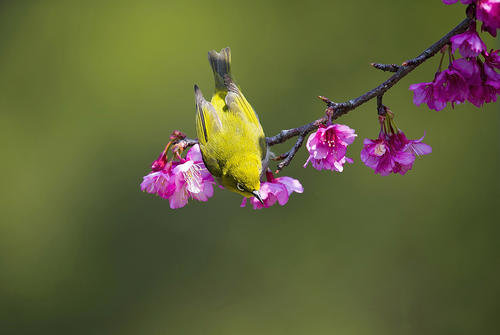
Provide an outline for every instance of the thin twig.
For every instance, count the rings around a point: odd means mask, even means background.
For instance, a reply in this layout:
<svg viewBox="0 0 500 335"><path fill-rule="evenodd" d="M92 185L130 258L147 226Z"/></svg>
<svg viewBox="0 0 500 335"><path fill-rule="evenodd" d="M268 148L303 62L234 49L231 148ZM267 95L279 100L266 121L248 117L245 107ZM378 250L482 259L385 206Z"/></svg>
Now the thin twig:
<svg viewBox="0 0 500 335"><path fill-rule="evenodd" d="M284 167L289 165L291 161L294 157L302 145L304 140L307 135L307 133L301 133L298 137L298 138L295 144L292 148L286 155L286 156L283 161L280 162L277 167L277 172L279 172Z"/></svg>
<svg viewBox="0 0 500 335"><path fill-rule="evenodd" d="M396 72L399 70L400 66L396 64L387 64L375 63L371 63L370 65L375 68L383 71L392 72Z"/></svg>

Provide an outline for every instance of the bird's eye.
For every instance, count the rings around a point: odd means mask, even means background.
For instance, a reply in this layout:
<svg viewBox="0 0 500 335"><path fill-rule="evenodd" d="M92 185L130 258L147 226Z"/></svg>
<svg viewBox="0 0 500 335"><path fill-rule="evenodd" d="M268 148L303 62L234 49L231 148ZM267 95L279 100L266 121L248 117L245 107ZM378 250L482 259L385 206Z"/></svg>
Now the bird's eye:
<svg viewBox="0 0 500 335"><path fill-rule="evenodd" d="M241 184L239 183L238 182L236 186L239 191L244 192L245 190Z"/></svg>

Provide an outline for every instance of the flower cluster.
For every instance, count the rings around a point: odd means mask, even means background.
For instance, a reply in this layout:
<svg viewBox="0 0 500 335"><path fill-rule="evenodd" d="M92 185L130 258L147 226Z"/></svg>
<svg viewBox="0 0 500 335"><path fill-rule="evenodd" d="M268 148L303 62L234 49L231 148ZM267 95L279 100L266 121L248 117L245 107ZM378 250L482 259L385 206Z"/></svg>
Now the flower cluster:
<svg viewBox="0 0 500 335"><path fill-rule="evenodd" d="M200 151L199 145L194 145L188 152L184 159L180 158L179 161L167 161L167 152L168 148L152 163L152 172L145 176L140 186L142 191L152 194L156 194L162 198L169 200L169 204L172 209L184 207L187 204L189 197L201 201L206 201L213 196L213 184L215 183L213 178L204 165Z"/></svg>
<svg viewBox="0 0 500 335"><path fill-rule="evenodd" d="M254 197L250 198L249 201L253 205L253 209L259 209L271 207L273 205L277 202L282 206L288 202L290 196L293 192L302 193L303 191L303 187L299 181L290 177L283 177L275 178L269 170L266 173L267 182L261 182L260 193L263 203ZM247 202L247 198L243 198L240 207L245 207Z"/></svg>
<svg viewBox="0 0 500 335"><path fill-rule="evenodd" d="M318 130L310 135L306 144L307 149L310 155L304 165L305 168L310 161L314 169L321 170L325 169L339 172L343 172L343 166L346 162L353 163L353 160L345 156L348 145L352 144L356 136L355 131L346 125L336 124L326 126L321 124L318 129Z"/></svg>
<svg viewBox="0 0 500 335"><path fill-rule="evenodd" d="M449 67L443 71L439 70L436 74L433 81L410 85L410 90L414 91L414 104L419 105L426 103L430 109L439 111L445 108L448 101L452 106L468 101L478 107L486 103L495 102L500 91L500 74L495 70L500 68L499 50L492 50L488 52L485 44L476 31L475 21L466 32L453 36L450 40L452 46L448 50L450 57ZM491 35L496 36L496 32L500 27L500 0L481 0L477 1L461 0L462 4L475 4L475 17L483 22L482 31L488 31ZM457 49L463 58L454 59L454 54ZM446 4L453 4L458 0L442 0Z"/></svg>
<svg viewBox="0 0 500 335"><path fill-rule="evenodd" d="M171 209L181 208L185 206L190 198L201 201L206 201L213 196L215 180L206 167L203 162L202 156L198 143L189 150L183 159L178 152L178 148L172 149L176 154L176 160L168 160L167 153L171 145L173 140L183 138L183 134L179 132L174 132L169 143L157 159L153 162L151 167L152 171L144 177L140 187L143 192L155 194L164 199L168 199ZM298 180L286 176L275 178L271 172L266 171L267 182L261 182L260 194L263 204L256 198L251 198L250 201L255 209L267 208L273 205L277 202L282 206L286 204L292 192L303 193L303 188L301 184ZM240 207L244 207L247 199L245 197Z"/></svg>
<svg viewBox="0 0 500 335"><path fill-rule="evenodd" d="M391 173L398 173L403 175L412 168L416 156L428 154L432 152L432 148L428 145L422 142L424 137L417 140L408 140L403 132L398 129L394 123L392 114L388 113L385 117L381 117L381 130L377 139L365 139L363 148L361 152L361 159L365 165L373 169L375 173L383 176L387 176Z"/></svg>

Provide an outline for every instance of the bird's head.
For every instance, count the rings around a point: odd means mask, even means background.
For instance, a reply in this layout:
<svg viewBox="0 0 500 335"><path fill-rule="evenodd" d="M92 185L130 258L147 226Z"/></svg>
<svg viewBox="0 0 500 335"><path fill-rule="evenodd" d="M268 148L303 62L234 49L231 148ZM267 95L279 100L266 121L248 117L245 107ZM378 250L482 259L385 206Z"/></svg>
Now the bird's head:
<svg viewBox="0 0 500 335"><path fill-rule="evenodd" d="M255 197L262 203L263 202L259 193L260 187L261 161L256 157L236 156L227 163L222 179L223 186L234 192L242 195L248 198Z"/></svg>

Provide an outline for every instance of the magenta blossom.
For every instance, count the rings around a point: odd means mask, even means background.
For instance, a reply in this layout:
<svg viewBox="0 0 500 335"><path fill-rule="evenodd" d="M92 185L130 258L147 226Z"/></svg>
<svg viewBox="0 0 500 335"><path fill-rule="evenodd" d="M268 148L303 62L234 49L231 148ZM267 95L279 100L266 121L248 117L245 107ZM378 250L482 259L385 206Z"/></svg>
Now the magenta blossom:
<svg viewBox="0 0 500 335"><path fill-rule="evenodd" d="M474 22L469 30L464 33L453 36L450 40L452 44L452 52L455 52L456 49L459 49L460 53L463 57L475 57L479 55L487 50L485 44L479 36L476 31L476 27Z"/></svg>
<svg viewBox="0 0 500 335"><path fill-rule="evenodd" d="M469 88L467 82L459 72L451 67L443 71L438 74L435 81L434 88L434 94L436 99L443 102L462 103L466 100L469 93Z"/></svg>
<svg viewBox="0 0 500 335"><path fill-rule="evenodd" d="M190 149L185 158L178 162L170 162L166 163L166 155L162 154L153 164L153 172L145 176L141 186L141 190L152 194L156 194L164 199L168 199L171 208L180 208L186 205L190 197L200 201L206 201L213 196L213 188L214 180L206 168L202 160L199 145L195 145Z"/></svg>
<svg viewBox="0 0 500 335"><path fill-rule="evenodd" d="M413 154L413 158L409 158L409 155L401 156L396 161L393 169L393 173L399 173L403 175L412 168L415 158L415 157L424 155L432 153L432 147L422 142L426 134L417 140L408 140L405 135L402 131L398 131L397 133L392 136L392 143L397 152L402 150L408 153Z"/></svg>
<svg viewBox="0 0 500 335"><path fill-rule="evenodd" d="M362 160L365 165L373 169L375 173L383 176L387 176L391 173L398 173L403 175L412 168L416 156L428 154L432 152L432 148L428 145L422 142L423 138L416 140L408 140L403 132L396 128L391 116L387 115L381 125L381 130L377 139L365 139L363 148L360 155Z"/></svg>
<svg viewBox="0 0 500 335"><path fill-rule="evenodd" d="M493 67L486 63L481 62L479 59L458 59L454 61L452 66L459 71L466 80L469 86L469 92L467 100L477 107L481 107L484 103L488 103L496 101L496 95L500 92L498 89L500 85L500 76Z"/></svg>
<svg viewBox="0 0 500 335"><path fill-rule="evenodd" d="M299 181L290 177L283 176L285 177L274 178L272 172L266 171L267 182L262 182L259 192L263 202L263 204L257 199L253 197L249 199L250 203L253 205L253 209L259 209L271 207L273 205L277 202L282 206L288 202L290 196L293 192L302 193L303 191L303 187ZM240 207L245 207L247 202L247 198L243 198Z"/></svg>
<svg viewBox="0 0 500 335"><path fill-rule="evenodd" d="M143 177L143 181L140 186L142 191L152 194L156 194L162 198L166 199L170 198L173 194L175 190L175 179L172 174L171 163L166 169L154 172L154 171L147 175Z"/></svg>
<svg viewBox="0 0 500 335"><path fill-rule="evenodd" d="M499 52L500 50L490 50L490 52L485 52L484 56L485 58L485 64L488 64L490 67L495 68L500 70L500 57Z"/></svg>
<svg viewBox="0 0 500 335"><path fill-rule="evenodd" d="M482 81L471 84L469 88L470 92L468 98L471 103L480 108L484 103L488 103L495 102L497 98L496 97L499 92L500 80L500 75L496 72L494 68L490 67L488 64L484 64L478 60L479 68L480 68Z"/></svg>
<svg viewBox="0 0 500 335"><path fill-rule="evenodd" d="M496 97L498 90L496 83L485 82L480 85L471 86L469 95L468 100L477 107L481 107L485 103L496 102Z"/></svg>
<svg viewBox="0 0 500 335"><path fill-rule="evenodd" d="M483 71L484 71L484 77L486 81L499 82L500 82L500 74L496 72L496 70L491 66L487 63L481 63Z"/></svg>
<svg viewBox="0 0 500 335"><path fill-rule="evenodd" d="M481 69L476 59L468 59L462 58L453 61L451 67L459 72L469 85L477 85L482 82L481 73Z"/></svg>
<svg viewBox="0 0 500 335"><path fill-rule="evenodd" d="M352 159L345 156L347 147L348 145L352 144L356 136L355 131L346 125L336 124L327 126L321 125L320 126L317 131L311 134L308 139L306 146L310 155L305 164L304 165L305 168L310 161L315 169L320 170L326 169L339 172L343 172L343 166L346 162L353 163Z"/></svg>
<svg viewBox="0 0 500 335"><path fill-rule="evenodd" d="M399 173L403 175L412 168L415 160L415 155L422 155L432 153L432 148L428 145L422 142L423 138L416 140L408 140L403 132L399 131L395 134L387 135L381 132L378 139L373 140L369 139L364 139L364 146L361 152L361 159L365 165L373 169L375 173L383 176L387 176L391 173Z"/></svg>
<svg viewBox="0 0 500 335"><path fill-rule="evenodd" d="M394 167L394 161L392 158L390 148L390 142L386 138L386 136L381 131L378 139L365 139L363 143L364 144L363 148L361 152L361 159L365 165L375 170L375 173L380 174L383 176L389 175L392 171Z"/></svg>
<svg viewBox="0 0 500 335"><path fill-rule="evenodd" d="M412 153L405 150L407 148L396 145L395 145L393 137L395 135L389 136L380 131L379 138L374 140L368 139L364 139L364 146L361 152L361 159L365 165L373 169L375 173L384 176L386 176L393 172L396 173L402 171L401 166L410 166L405 172L410 169L415 159L414 155Z"/></svg>
<svg viewBox="0 0 500 335"><path fill-rule="evenodd" d="M408 88L414 92L414 96L413 101L415 105L419 106L423 103L426 103L430 109L435 109L433 110L439 111L445 108L446 104L447 103L437 98L435 94L435 82L425 82L423 83L413 84Z"/></svg>
<svg viewBox="0 0 500 335"><path fill-rule="evenodd" d="M496 37L497 31L500 27L500 0L478 0L476 6L476 15L477 19L483 22L482 27L482 31L488 31L492 36Z"/></svg>

